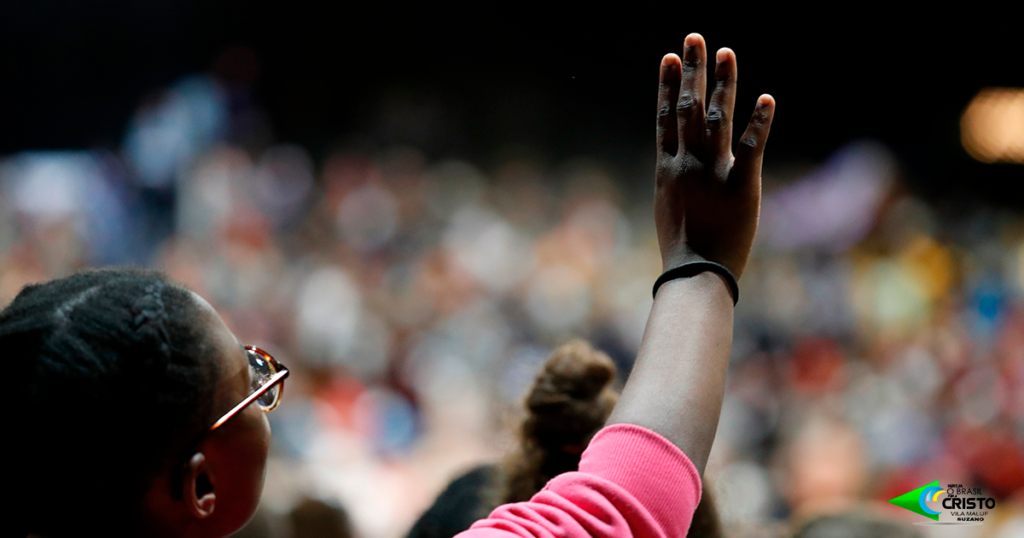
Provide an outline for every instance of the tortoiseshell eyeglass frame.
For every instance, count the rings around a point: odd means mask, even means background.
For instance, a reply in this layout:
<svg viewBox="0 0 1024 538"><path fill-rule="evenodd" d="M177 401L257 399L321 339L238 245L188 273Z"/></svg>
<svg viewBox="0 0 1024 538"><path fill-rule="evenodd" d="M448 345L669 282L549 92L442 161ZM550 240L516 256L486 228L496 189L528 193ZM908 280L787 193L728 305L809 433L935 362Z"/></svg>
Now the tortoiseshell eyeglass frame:
<svg viewBox="0 0 1024 538"><path fill-rule="evenodd" d="M220 418L210 427L209 432L216 430L226 422L275 386L280 385L273 402L269 405L259 405L264 412L272 411L280 402L283 395L283 380L289 376L289 370L266 351L254 346L243 346L248 354L253 354L267 362L275 372L261 387L252 393Z"/></svg>

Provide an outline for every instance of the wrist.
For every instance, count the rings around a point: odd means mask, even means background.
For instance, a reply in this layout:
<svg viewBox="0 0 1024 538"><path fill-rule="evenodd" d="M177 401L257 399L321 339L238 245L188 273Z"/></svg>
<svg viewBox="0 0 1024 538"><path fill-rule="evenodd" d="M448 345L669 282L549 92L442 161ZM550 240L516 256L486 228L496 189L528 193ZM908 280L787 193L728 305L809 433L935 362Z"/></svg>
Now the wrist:
<svg viewBox="0 0 1024 538"><path fill-rule="evenodd" d="M716 280L708 274L713 273L726 288L734 306L738 302L739 292L737 279L727 267L719 263L703 260L687 262L666 271L655 281L652 292L656 300L660 289L669 283L701 277L700 282L706 282Z"/></svg>
<svg viewBox="0 0 1024 538"><path fill-rule="evenodd" d="M704 272L692 277L672 280L665 283L659 290L654 300L656 304L672 305L681 301L697 309L709 309L722 312L734 312L735 307L729 287L723 278L716 274L708 272Z"/></svg>

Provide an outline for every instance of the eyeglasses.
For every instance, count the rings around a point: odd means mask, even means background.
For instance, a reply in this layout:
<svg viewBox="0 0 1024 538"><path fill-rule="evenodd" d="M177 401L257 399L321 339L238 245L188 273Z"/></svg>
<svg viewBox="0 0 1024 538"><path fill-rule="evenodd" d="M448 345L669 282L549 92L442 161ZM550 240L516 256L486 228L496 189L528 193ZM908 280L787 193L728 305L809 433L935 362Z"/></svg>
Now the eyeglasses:
<svg viewBox="0 0 1024 538"><path fill-rule="evenodd" d="M283 391L283 380L289 376L289 370L268 353L254 346L244 346L248 359L251 372L251 387L252 393L214 423L208 431L212 432L218 428L249 405L256 402L265 413L272 410L279 404Z"/></svg>

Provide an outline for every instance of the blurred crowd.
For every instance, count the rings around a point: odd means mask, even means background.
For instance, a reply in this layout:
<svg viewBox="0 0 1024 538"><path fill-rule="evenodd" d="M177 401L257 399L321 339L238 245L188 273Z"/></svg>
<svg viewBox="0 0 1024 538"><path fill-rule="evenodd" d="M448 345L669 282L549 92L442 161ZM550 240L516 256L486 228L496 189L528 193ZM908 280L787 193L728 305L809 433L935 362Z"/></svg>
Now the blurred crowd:
<svg viewBox="0 0 1024 538"><path fill-rule="evenodd" d="M141 105L116 150L23 152L0 160L0 299L5 305L23 285L104 264L158 267L209 300L243 341L265 348L292 369L282 406L269 415L275 436L260 519L281 517L312 498L345 508L355 537L401 537L450 479L477 464L496 461L510 449L519 400L551 349L574 336L590 339L627 375L652 303L651 286L661 269L650 204L653 164L626 170L587 156L551 163L521 152L487 164L426 156L415 147L357 142L340 144L315 160L304 147L275 143L270 126L246 88L200 75L181 80ZM866 506L901 519L904 514L884 501L935 480L981 487L1000 501L993 518L961 535L1010 537L1024 535L1024 218L1015 214L922 201L902 188L898 158L872 142L854 142L820 163L768 163L759 242L742 281L728 391L707 475L724 524L738 535L751 536L824 512Z"/></svg>

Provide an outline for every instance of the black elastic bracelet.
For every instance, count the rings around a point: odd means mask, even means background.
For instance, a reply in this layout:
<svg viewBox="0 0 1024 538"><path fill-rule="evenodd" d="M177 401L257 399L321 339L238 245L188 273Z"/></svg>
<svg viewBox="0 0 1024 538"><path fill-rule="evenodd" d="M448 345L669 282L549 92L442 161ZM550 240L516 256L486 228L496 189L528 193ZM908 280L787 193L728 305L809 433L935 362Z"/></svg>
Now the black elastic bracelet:
<svg viewBox="0 0 1024 538"><path fill-rule="evenodd" d="M666 271L657 279L653 287L653 291L652 295L656 297L658 289L665 283L674 279L691 277L706 271L711 271L716 273L724 278L733 296L735 306L738 301L739 292L737 280L728 268L723 265L714 262L706 261L697 261L687 263Z"/></svg>

